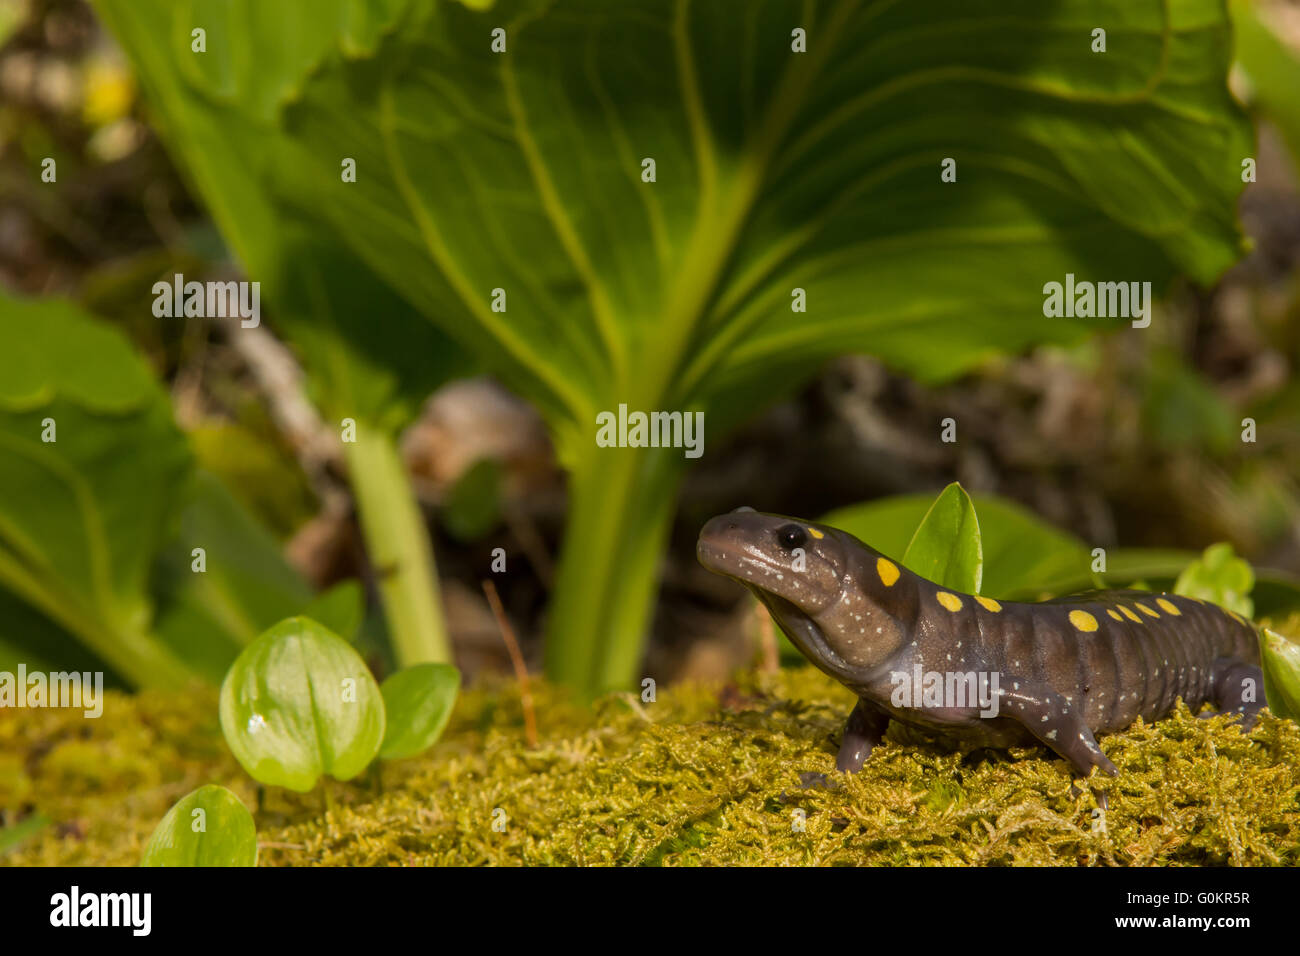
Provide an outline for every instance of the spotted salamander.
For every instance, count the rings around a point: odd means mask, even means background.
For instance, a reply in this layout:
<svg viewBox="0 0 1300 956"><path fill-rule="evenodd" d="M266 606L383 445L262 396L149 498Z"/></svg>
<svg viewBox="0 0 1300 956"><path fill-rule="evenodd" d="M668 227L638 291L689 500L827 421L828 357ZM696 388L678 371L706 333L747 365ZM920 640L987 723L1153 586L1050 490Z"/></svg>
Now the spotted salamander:
<svg viewBox="0 0 1300 956"><path fill-rule="evenodd" d="M1265 704L1257 632L1246 618L1195 598L1139 591L1092 592L1040 603L1013 603L946 589L905 569L844 531L745 508L711 519L700 532L696 553L706 568L745 584L767 607L793 642L814 664L860 697L849 717L837 759L840 771L857 771L883 737L890 718L969 747L1004 747L1038 741L1066 760L1078 775L1087 777L1095 766L1112 775L1118 771L1097 745L1096 734L1122 730L1140 717L1149 722L1170 712L1180 696L1194 712L1208 701L1221 711L1239 714L1247 727Z"/></svg>

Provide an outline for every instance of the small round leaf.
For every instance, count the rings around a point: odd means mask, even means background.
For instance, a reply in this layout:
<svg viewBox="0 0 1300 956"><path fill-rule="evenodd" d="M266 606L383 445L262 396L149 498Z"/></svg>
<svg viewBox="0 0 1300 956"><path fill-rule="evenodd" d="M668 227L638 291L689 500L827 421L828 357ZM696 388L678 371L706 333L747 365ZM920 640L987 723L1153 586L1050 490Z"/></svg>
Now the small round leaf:
<svg viewBox="0 0 1300 956"><path fill-rule="evenodd" d="M140 866L177 867L251 867L256 865L258 851L254 819L237 796L226 788L216 785L206 785L191 792L172 806L152 834L141 861Z"/></svg>
<svg viewBox="0 0 1300 956"><path fill-rule="evenodd" d="M446 664L424 663L400 670L385 680L381 687L386 713L387 727L380 755L383 759L398 759L417 755L432 746L441 735L450 717L459 690L460 676L458 669Z"/></svg>
<svg viewBox="0 0 1300 956"><path fill-rule="evenodd" d="M220 722L227 743L244 769L259 782L304 792L313 788L323 773L344 781L357 775L373 760L384 737L385 717L380 691L364 661L347 643L311 618L293 617L274 625L245 649L234 662L223 683L220 700Z"/></svg>

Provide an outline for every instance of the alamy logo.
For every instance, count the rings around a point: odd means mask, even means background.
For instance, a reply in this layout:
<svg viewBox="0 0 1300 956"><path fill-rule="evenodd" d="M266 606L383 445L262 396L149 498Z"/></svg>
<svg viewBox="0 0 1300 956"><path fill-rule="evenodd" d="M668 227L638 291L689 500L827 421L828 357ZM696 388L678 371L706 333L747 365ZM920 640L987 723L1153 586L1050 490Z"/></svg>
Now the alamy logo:
<svg viewBox="0 0 1300 956"><path fill-rule="evenodd" d="M160 318L185 317L240 318L242 328L254 328L260 324L260 282L210 281L203 283L196 281L185 282L183 275L178 273L170 283L164 280L157 281L152 288L154 294L153 315Z"/></svg>
<svg viewBox="0 0 1300 956"><path fill-rule="evenodd" d="M704 436L704 412L628 412L627 404L619 404L617 415L610 411L600 412L596 417L597 431L596 442L599 447L628 447L683 448L685 457L698 458L702 455Z"/></svg>
<svg viewBox="0 0 1300 956"><path fill-rule="evenodd" d="M147 892L121 893L81 893L77 885L73 885L68 893L56 893L51 898L50 925L54 927L131 927L135 936L148 936L151 931L151 894Z"/></svg>
<svg viewBox="0 0 1300 956"><path fill-rule="evenodd" d="M89 672L28 672L25 664L19 663L17 672L0 671L0 708L84 708L84 716L92 719L101 717L103 710L103 672Z"/></svg>
<svg viewBox="0 0 1300 956"><path fill-rule="evenodd" d="M1044 302L1043 313L1046 317L1093 318L1130 318L1135 329L1150 326L1151 282L1107 282L1075 281L1074 273L1067 273L1064 284L1053 281L1043 285Z"/></svg>
<svg viewBox="0 0 1300 956"><path fill-rule="evenodd" d="M979 707L982 719L996 717L999 709L999 672L923 671L920 664L915 664L912 672L892 671L889 678L894 686L891 696L891 705L900 708L937 709Z"/></svg>

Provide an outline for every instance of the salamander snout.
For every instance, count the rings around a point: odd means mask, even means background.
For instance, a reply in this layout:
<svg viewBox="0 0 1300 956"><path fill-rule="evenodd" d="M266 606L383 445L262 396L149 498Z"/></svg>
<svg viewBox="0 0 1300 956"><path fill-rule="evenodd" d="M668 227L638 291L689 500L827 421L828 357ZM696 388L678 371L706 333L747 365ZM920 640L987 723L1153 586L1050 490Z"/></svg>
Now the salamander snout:
<svg viewBox="0 0 1300 956"><path fill-rule="evenodd" d="M842 549L830 530L795 519L742 508L710 519L701 530L697 544L697 557L707 569L739 581L752 588L787 600L809 613L814 613L836 599L840 591L839 579L845 568Z"/></svg>

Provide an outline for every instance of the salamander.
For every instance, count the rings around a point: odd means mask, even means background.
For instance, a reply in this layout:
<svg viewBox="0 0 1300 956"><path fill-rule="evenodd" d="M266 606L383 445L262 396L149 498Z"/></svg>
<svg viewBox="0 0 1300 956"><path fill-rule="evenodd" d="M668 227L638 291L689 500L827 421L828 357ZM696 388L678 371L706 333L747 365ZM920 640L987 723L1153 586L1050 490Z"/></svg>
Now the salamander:
<svg viewBox="0 0 1300 956"><path fill-rule="evenodd" d="M849 716L837 758L838 770L856 772L880 742L891 719L948 739L960 746L1001 748L1038 741L1066 760L1078 776L1087 777L1095 767L1113 776L1118 770L1099 748L1095 734L1120 731L1140 717L1149 722L1170 713L1179 697L1195 712L1206 702L1250 725L1265 702L1257 630L1245 617L1195 598L1143 591L1093 591L1038 603L1015 603L946 589L914 573L840 529L744 508L708 520L698 538L697 556L706 568L740 582L760 599L793 642L813 664L852 690L860 698Z"/></svg>

